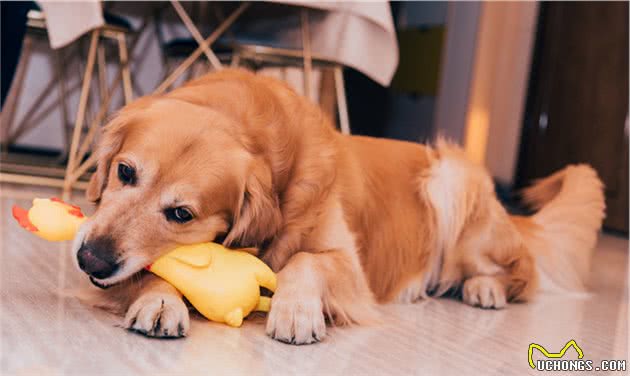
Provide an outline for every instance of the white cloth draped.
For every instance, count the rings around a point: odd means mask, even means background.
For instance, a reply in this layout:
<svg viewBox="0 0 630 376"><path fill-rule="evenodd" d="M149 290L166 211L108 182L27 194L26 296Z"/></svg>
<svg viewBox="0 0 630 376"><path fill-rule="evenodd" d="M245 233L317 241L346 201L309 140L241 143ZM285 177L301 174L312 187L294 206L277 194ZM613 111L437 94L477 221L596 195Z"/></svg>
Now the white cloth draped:
<svg viewBox="0 0 630 376"><path fill-rule="evenodd" d="M388 2L384 1L366 2L341 2L297 1L270 0L274 2L324 10L323 16L315 18L310 24L311 47L313 54L329 59L358 70L382 85L389 85L398 65L398 46L392 17ZM39 2L45 12L51 48L62 47L73 41L91 29L105 25L99 0L84 0L80 2L56 1L43 1ZM275 33L292 39L299 38L300 30L282 30Z"/></svg>

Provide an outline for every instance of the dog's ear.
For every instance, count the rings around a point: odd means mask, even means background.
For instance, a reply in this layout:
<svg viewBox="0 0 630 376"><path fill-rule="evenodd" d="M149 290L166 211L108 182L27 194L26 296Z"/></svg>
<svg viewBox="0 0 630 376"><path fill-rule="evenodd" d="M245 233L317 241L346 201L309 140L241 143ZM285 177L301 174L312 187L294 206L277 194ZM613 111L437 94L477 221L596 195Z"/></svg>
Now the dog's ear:
<svg viewBox="0 0 630 376"><path fill-rule="evenodd" d="M86 198L92 202L99 202L103 191L106 187L111 163L113 158L119 151L122 145L124 138L124 128L128 121L126 116L116 115L104 128L102 136L95 150L97 161L96 171L94 172L89 181L86 192Z"/></svg>
<svg viewBox="0 0 630 376"><path fill-rule="evenodd" d="M271 170L263 162L258 160L253 162L250 172L247 178L233 222L232 226L224 241L224 245L230 247L237 245L243 247L259 247L276 235L281 225L282 218L277 195L273 190Z"/></svg>

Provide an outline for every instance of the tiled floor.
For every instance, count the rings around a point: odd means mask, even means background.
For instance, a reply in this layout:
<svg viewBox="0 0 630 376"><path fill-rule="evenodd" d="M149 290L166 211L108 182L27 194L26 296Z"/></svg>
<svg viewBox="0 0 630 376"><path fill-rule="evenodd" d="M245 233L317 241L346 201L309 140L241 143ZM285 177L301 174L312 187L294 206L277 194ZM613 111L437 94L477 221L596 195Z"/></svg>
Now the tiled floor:
<svg viewBox="0 0 630 376"><path fill-rule="evenodd" d="M316 345L296 347L275 342L265 336L261 320L247 321L240 330L194 318L189 338L177 340L155 340L125 331L119 327L120 318L83 304L71 293L78 287L92 288L69 261L68 245L55 245L33 237L19 229L10 218L10 207L14 202L27 207L34 192L20 187L3 185L0 192L0 375L180 374L321 375L403 375L407 374L448 375L509 375L544 374L529 368L527 350L531 341L541 344L551 352L559 351L569 339L574 339L584 351L584 359L592 359L597 366L601 359L628 359L628 241L623 238L603 235L596 251L591 283L592 294L585 296L544 295L527 304L512 305L501 311L479 310L448 299L429 300L415 305L390 305L381 307L386 322L376 327L331 329L325 341ZM46 198L54 193L40 188L37 194ZM576 354L570 349L566 357L574 359Z"/></svg>

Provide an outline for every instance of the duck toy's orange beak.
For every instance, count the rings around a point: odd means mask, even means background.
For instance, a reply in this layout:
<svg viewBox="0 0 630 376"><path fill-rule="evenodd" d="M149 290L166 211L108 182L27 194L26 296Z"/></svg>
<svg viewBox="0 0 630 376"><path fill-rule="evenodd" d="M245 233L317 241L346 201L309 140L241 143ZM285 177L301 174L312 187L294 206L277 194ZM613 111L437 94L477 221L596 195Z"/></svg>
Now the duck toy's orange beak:
<svg viewBox="0 0 630 376"><path fill-rule="evenodd" d="M37 232L38 230L36 226L32 223L28 217L28 211L16 205L13 205L12 210L12 214L14 218L15 218L19 225L28 231L33 232Z"/></svg>

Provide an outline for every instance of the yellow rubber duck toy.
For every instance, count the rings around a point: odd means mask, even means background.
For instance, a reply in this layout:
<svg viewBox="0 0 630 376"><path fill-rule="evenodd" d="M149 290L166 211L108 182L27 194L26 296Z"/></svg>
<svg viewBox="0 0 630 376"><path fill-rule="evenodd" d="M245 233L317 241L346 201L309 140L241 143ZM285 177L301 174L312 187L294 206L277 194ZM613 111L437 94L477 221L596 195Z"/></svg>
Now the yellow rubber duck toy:
<svg viewBox="0 0 630 376"><path fill-rule="evenodd" d="M87 220L80 208L66 203L57 198L45 199L35 198L31 209L27 211L17 206L13 206L12 213L14 217L22 227L42 238L49 241L65 241L74 239L80 225Z"/></svg>
<svg viewBox="0 0 630 376"><path fill-rule="evenodd" d="M181 292L199 313L212 321L221 322L233 327L240 327L244 318L253 311L269 312L271 299L260 295L260 285L273 292L276 288L276 277L270 268L259 259L246 251L230 250L217 243L201 243L201 244L181 246L171 251L145 268L168 282ZM28 211L17 206L12 207L13 216L22 227L42 238L51 241L72 240L81 224L87 219L78 207L67 204L56 198L50 199L34 199L32 208Z"/></svg>
<svg viewBox="0 0 630 376"><path fill-rule="evenodd" d="M276 290L276 276L267 265L254 256L246 252L229 250L217 243L203 243L199 244L179 247L149 265L147 269L164 279L180 291L199 312L212 321L223 322L234 327L240 327L244 318L252 311L261 311L268 312L270 307L270 298L260 296L260 285L272 291Z"/></svg>

